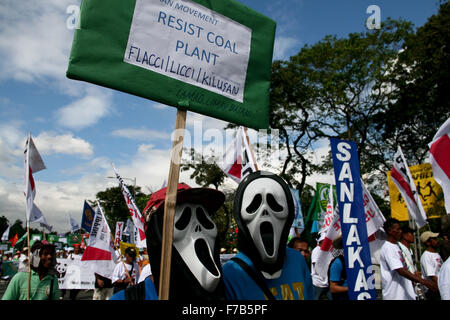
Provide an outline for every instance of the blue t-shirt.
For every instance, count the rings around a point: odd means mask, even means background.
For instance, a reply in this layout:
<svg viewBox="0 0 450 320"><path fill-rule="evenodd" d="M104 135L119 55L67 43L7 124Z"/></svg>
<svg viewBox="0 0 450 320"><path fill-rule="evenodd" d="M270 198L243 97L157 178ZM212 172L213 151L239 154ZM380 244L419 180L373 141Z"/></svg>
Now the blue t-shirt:
<svg viewBox="0 0 450 320"><path fill-rule="evenodd" d="M302 254L296 250L286 247L286 257L280 277L276 279L266 279L267 285L277 300L313 300L313 291L311 275L308 267ZM247 273L235 262L231 260L223 265L223 275L226 291L227 300L266 300L265 296L263 292L260 288ZM249 258L241 252L235 256L246 262L249 266L254 268L253 264Z"/></svg>
<svg viewBox="0 0 450 320"><path fill-rule="evenodd" d="M145 284L145 300L158 300L158 298L156 290L154 286L154 284L150 277L147 277L144 282ZM109 300L126 300L125 294L125 290L122 290L112 295Z"/></svg>
<svg viewBox="0 0 450 320"><path fill-rule="evenodd" d="M333 262L330 267L330 270L329 281L336 282L340 282L341 280L341 274L344 268L344 267L341 260L342 259L336 258ZM345 278L345 280L342 286L347 287L347 278Z"/></svg>

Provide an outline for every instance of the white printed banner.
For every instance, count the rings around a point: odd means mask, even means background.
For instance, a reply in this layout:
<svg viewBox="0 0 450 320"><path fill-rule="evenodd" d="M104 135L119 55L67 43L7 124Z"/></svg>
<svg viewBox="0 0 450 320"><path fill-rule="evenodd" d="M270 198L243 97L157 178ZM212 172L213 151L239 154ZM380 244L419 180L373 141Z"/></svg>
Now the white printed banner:
<svg viewBox="0 0 450 320"><path fill-rule="evenodd" d="M59 289L83 289L85 290L90 289L94 289L95 281L95 277L93 272L90 268L85 266L80 260L62 259L58 258L57 261L56 269L58 272L58 281Z"/></svg>
<svg viewBox="0 0 450 320"><path fill-rule="evenodd" d="M196 3L188 0L137 0L126 49L124 53L124 62L129 63L213 92L242 103L243 99L251 44L252 30L241 24Z"/></svg>

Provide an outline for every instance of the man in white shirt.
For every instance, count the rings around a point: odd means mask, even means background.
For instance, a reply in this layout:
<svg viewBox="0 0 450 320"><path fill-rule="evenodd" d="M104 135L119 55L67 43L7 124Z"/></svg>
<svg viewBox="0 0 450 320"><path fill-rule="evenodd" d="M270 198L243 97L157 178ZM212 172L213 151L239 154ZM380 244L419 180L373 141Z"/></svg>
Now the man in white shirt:
<svg viewBox="0 0 450 320"><path fill-rule="evenodd" d="M415 242L414 230L406 226L401 227L402 233L401 238L398 244L400 248L408 270L412 273L418 275L416 276L421 276L421 273L417 269L414 259L413 253L411 248L411 244ZM426 288L421 285L417 283L413 283L414 290L416 294L416 300L425 300L425 294Z"/></svg>
<svg viewBox="0 0 450 320"><path fill-rule="evenodd" d="M325 236L323 233L318 240L318 245L312 250L311 257L311 274L313 286L314 294L314 300L332 300L331 293L329 288L328 275L319 275L316 271L315 265L317 261L320 250L320 246Z"/></svg>
<svg viewBox="0 0 450 320"><path fill-rule="evenodd" d="M438 278L441 266L443 264L441 256L437 252L438 242L437 238L439 235L439 233L434 233L430 231L425 231L420 237L421 241L425 244L426 248L422 255L420 260L422 272L424 278L433 281L437 286L438 282ZM439 292L435 292L428 290L426 293L427 300L440 300Z"/></svg>
<svg viewBox="0 0 450 320"><path fill-rule="evenodd" d="M382 292L383 300L416 300L416 295L414 290L412 281L420 283L437 292L437 287L434 283L408 271L405 260L397 243L401 238L402 233L399 221L395 219L391 218L386 220L383 226L384 229L387 234L387 239L381 248L380 259L380 263L382 287Z"/></svg>
<svg viewBox="0 0 450 320"><path fill-rule="evenodd" d="M121 261L117 263L113 272L112 277L112 281L114 288L114 293L115 293L128 287L138 283L139 279L139 268L136 259L137 254L136 249L132 247L128 247L125 251L125 261Z"/></svg>

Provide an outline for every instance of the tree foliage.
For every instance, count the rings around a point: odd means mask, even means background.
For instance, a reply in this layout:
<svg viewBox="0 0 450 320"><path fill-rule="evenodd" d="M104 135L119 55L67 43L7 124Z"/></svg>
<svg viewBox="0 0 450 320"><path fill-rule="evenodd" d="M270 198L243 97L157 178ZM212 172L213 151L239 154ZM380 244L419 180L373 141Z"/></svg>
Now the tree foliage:
<svg viewBox="0 0 450 320"><path fill-rule="evenodd" d="M194 179L197 184L203 187L209 187L211 184L217 190L222 185L225 180L226 176L224 172L219 168L215 161L215 157L206 157L196 152L194 148L189 149L189 159L181 164L181 171L193 170L190 176L191 179Z"/></svg>
<svg viewBox="0 0 450 320"><path fill-rule="evenodd" d="M450 23L450 2L441 6L437 15L433 15L423 26L417 29L416 33L409 34L404 43L402 52L398 56L398 60L393 67L390 80L393 84L392 99L385 111L376 119L377 127L382 133L382 140L391 146L400 145L405 155L410 161L410 165L424 163L428 155L428 145L438 129L450 115L450 35L449 31Z"/></svg>
<svg viewBox="0 0 450 320"><path fill-rule="evenodd" d="M121 221L126 222L130 216L128 208L120 186L116 187L108 188L104 191L101 191L96 194L96 200L98 200L103 209L108 223L113 233L117 221ZM148 201L150 196L146 194L141 191L141 187L137 186L127 185L128 189L133 196L136 204L142 214L142 212L145 206ZM89 201L92 206L96 206L96 201Z"/></svg>
<svg viewBox="0 0 450 320"><path fill-rule="evenodd" d="M380 135L373 120L386 109L391 98L391 86L388 75L404 40L413 30L410 22L386 19L380 30L371 30L361 33L352 33L342 39L330 35L311 46L305 45L297 55L293 56L287 61L275 61L273 65L271 92L271 127L279 129L281 138L288 155L281 172L284 177L302 191L307 176L317 172L325 172L331 169L331 156L320 168L305 156L311 149L312 144L334 137L349 139L356 142L360 155L361 172L372 172L379 169L380 163L386 163L386 150L380 139Z"/></svg>

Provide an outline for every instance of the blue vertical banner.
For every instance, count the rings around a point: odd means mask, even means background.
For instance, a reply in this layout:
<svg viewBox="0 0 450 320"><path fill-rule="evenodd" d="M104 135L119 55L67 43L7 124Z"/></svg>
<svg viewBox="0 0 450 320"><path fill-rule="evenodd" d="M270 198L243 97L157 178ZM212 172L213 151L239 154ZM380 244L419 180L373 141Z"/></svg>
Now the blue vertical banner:
<svg viewBox="0 0 450 320"><path fill-rule="evenodd" d="M87 202L85 199L83 210L81 225L81 228L90 233L93 221L95 214L94 210L91 207Z"/></svg>
<svg viewBox="0 0 450 320"><path fill-rule="evenodd" d="M368 239L360 176L360 170L357 147L354 142L332 138L330 139L337 192L337 197L339 208L346 269L350 300L364 300L371 299L375 300L377 297L374 280L374 272L371 261L370 249Z"/></svg>

